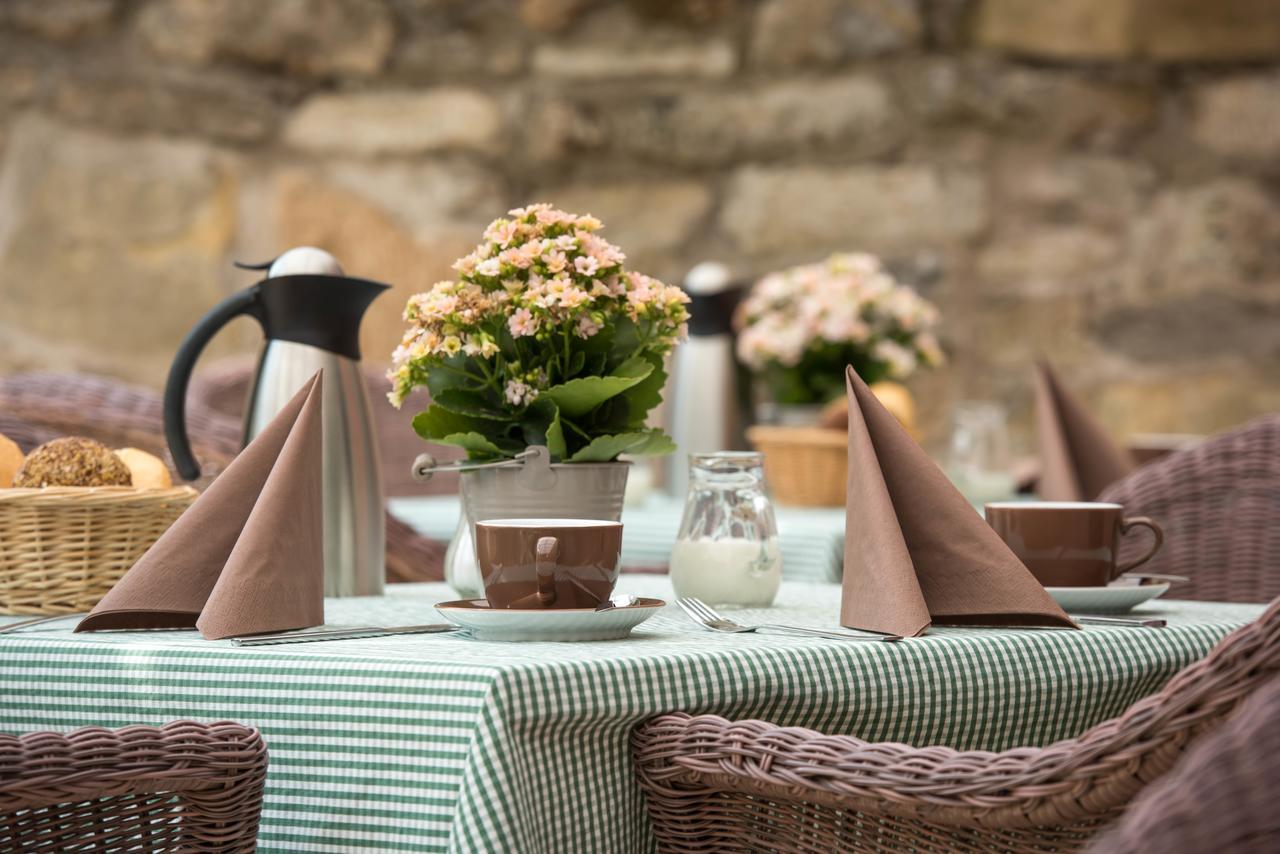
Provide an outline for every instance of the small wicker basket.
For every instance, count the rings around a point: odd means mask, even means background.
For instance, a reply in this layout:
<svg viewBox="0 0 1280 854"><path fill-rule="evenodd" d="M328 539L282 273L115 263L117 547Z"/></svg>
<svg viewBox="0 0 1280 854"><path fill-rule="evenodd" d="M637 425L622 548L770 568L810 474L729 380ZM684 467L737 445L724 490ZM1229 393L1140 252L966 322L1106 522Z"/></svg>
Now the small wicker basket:
<svg viewBox="0 0 1280 854"><path fill-rule="evenodd" d="M193 488L139 489L128 487L51 487L40 489L0 489L0 615L49 615L81 613L90 610L193 501L198 494Z"/></svg>
<svg viewBox="0 0 1280 854"><path fill-rule="evenodd" d="M747 438L762 455L766 480L775 499L781 504L797 506L844 506L845 500L848 456L846 431L813 427L754 426L748 429Z"/></svg>

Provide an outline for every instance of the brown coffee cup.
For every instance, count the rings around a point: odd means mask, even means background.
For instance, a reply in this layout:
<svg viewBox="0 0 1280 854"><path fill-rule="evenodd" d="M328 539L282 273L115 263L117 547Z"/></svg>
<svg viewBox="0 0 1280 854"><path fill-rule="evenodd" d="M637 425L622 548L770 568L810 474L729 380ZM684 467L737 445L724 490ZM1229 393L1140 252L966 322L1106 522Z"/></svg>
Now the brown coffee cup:
<svg viewBox="0 0 1280 854"><path fill-rule="evenodd" d="M986 521L1038 580L1047 587L1105 586L1116 577L1145 563L1155 555L1163 543L1163 531L1157 523L1145 517L1124 517L1122 505L1096 502L1002 502L985 504ZM1155 537L1151 547L1142 557L1123 564L1117 564L1121 537L1136 527L1148 528Z"/></svg>
<svg viewBox="0 0 1280 854"><path fill-rule="evenodd" d="M617 522L582 519L496 519L476 522L476 547L486 598L493 609L568 609L597 607L611 596L618 577L623 526Z"/></svg>

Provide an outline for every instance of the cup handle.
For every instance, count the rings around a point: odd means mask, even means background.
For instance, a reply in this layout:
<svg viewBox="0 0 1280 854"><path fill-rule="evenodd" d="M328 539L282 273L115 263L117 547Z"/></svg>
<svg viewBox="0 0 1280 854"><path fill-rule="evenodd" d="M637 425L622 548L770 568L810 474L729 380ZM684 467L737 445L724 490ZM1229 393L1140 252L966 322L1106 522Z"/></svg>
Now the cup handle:
<svg viewBox="0 0 1280 854"><path fill-rule="evenodd" d="M1162 546L1164 538L1163 530L1159 524L1147 517L1124 518L1121 523L1121 534L1126 535L1133 527L1144 527L1149 529L1154 536L1154 540L1148 552L1140 558L1121 565L1117 569L1117 574L1122 574L1128 572L1149 561L1159 550Z"/></svg>
<svg viewBox="0 0 1280 854"><path fill-rule="evenodd" d="M536 554L535 561L538 601L544 606L552 606L556 600L556 590L555 573L559 552L559 543L557 538L552 536L538 538L535 550Z"/></svg>

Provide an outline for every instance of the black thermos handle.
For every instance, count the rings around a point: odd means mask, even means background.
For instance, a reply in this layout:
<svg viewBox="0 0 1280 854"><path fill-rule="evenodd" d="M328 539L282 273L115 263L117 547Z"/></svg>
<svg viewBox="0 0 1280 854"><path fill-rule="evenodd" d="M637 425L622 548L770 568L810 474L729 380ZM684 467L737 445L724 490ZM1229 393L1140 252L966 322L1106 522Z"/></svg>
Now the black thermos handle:
<svg viewBox="0 0 1280 854"><path fill-rule="evenodd" d="M166 382L163 405L165 436L179 475L186 480L194 480L200 476L200 467L192 451L186 428L185 406L188 383L199 355L214 335L231 320L241 315L250 315L261 321L259 306L259 287L255 285L224 300L207 313L186 336L179 347Z"/></svg>

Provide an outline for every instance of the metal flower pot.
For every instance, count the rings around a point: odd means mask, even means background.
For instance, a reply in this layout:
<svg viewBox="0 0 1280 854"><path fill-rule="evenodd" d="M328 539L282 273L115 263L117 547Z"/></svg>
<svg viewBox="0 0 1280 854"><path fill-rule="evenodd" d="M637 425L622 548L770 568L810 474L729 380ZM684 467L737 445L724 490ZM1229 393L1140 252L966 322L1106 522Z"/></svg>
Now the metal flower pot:
<svg viewBox="0 0 1280 854"><path fill-rule="evenodd" d="M475 549L475 522L500 518L572 518L620 521L630 463L624 462L556 464L550 466L551 477L532 479L520 468L482 468L462 472L460 479L461 511L458 527L445 557L445 580L463 598L483 597L483 586Z"/></svg>

